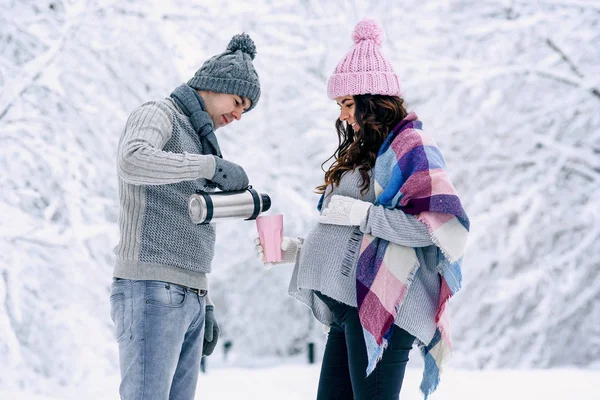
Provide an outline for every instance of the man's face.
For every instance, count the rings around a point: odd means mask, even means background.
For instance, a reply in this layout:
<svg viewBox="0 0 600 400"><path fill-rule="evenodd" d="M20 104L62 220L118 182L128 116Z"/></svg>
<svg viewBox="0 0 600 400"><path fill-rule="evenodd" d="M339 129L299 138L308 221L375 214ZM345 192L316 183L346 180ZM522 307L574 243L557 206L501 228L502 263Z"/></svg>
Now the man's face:
<svg viewBox="0 0 600 400"><path fill-rule="evenodd" d="M251 105L250 99L237 95L204 91L198 91L204 101L206 110L213 122L215 130L228 124L235 120L240 120L244 111L246 111Z"/></svg>

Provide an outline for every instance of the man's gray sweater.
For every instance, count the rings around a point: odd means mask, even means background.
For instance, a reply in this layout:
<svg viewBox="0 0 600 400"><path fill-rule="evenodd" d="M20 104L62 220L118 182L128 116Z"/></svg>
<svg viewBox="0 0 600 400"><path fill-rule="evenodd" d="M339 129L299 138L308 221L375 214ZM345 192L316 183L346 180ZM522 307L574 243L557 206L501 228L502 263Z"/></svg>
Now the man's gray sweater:
<svg viewBox="0 0 600 400"><path fill-rule="evenodd" d="M420 265L396 319L395 324L404 329L425 343L429 343L433 337L436 328L435 321L439 298L440 280L438 273L439 251L432 241L426 225L404 212L373 205L369 210L368 216L359 227L322 224L317 224L306 237L293 272L289 293L309 306L318 320L326 325L330 325L332 318L328 308L314 292L318 291L345 304L356 307L356 270L361 242L364 233L415 249ZM360 194L361 176L356 170L344 174L339 185L332 190L328 186L323 206L324 210L333 195L347 196L372 203L375 199L373 179L368 192L364 195Z"/></svg>
<svg viewBox="0 0 600 400"><path fill-rule="evenodd" d="M211 270L211 263L214 255L215 225L196 225L190 220L187 209L188 198L198 190L207 190L205 181L214 175L215 161L213 155L204 155L199 136L194 130L189 119L170 98L146 103L134 110L127 121L119 143L117 159L120 207L119 229L120 241L115 250L117 256L114 277L136 280L160 280L199 289L208 289L207 275Z"/></svg>

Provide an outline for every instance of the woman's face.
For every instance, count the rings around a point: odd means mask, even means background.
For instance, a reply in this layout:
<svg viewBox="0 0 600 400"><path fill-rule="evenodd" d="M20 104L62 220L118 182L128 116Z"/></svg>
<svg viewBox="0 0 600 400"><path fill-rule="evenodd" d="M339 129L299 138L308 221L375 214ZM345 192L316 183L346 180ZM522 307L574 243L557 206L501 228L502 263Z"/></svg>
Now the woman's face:
<svg viewBox="0 0 600 400"><path fill-rule="evenodd" d="M359 131L360 128L357 123L355 119L355 102L353 96L347 95L349 96L342 96L335 99L337 103L340 108L340 113L339 120L345 122L352 127L355 132Z"/></svg>

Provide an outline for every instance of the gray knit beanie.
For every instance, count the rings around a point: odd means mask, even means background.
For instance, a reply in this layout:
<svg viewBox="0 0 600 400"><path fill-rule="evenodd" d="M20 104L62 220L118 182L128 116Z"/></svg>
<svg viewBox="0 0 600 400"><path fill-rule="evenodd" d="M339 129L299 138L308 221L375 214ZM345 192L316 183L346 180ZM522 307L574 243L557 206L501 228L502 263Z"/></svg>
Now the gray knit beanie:
<svg viewBox="0 0 600 400"><path fill-rule="evenodd" d="M197 90L203 90L221 93L233 94L246 97L251 101L251 105L247 111L255 107L260 97L260 84L258 76L253 66L252 61L256 54L256 48L254 43L248 34L243 33L233 36L225 52L214 56L205 62L202 66L188 82L189 86Z"/></svg>

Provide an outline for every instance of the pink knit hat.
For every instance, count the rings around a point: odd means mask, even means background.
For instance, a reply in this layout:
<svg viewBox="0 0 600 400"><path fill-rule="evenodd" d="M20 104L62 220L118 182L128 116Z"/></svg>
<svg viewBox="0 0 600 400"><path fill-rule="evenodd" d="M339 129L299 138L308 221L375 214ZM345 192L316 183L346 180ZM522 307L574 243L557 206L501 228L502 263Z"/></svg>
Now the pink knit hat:
<svg viewBox="0 0 600 400"><path fill-rule="evenodd" d="M401 96L399 80L389 61L380 51L380 47L385 39L385 33L375 20L364 19L356 25L353 34L354 45L342 60L338 64L328 81L328 96L332 99L342 96L350 95L373 94L396 96Z"/></svg>

